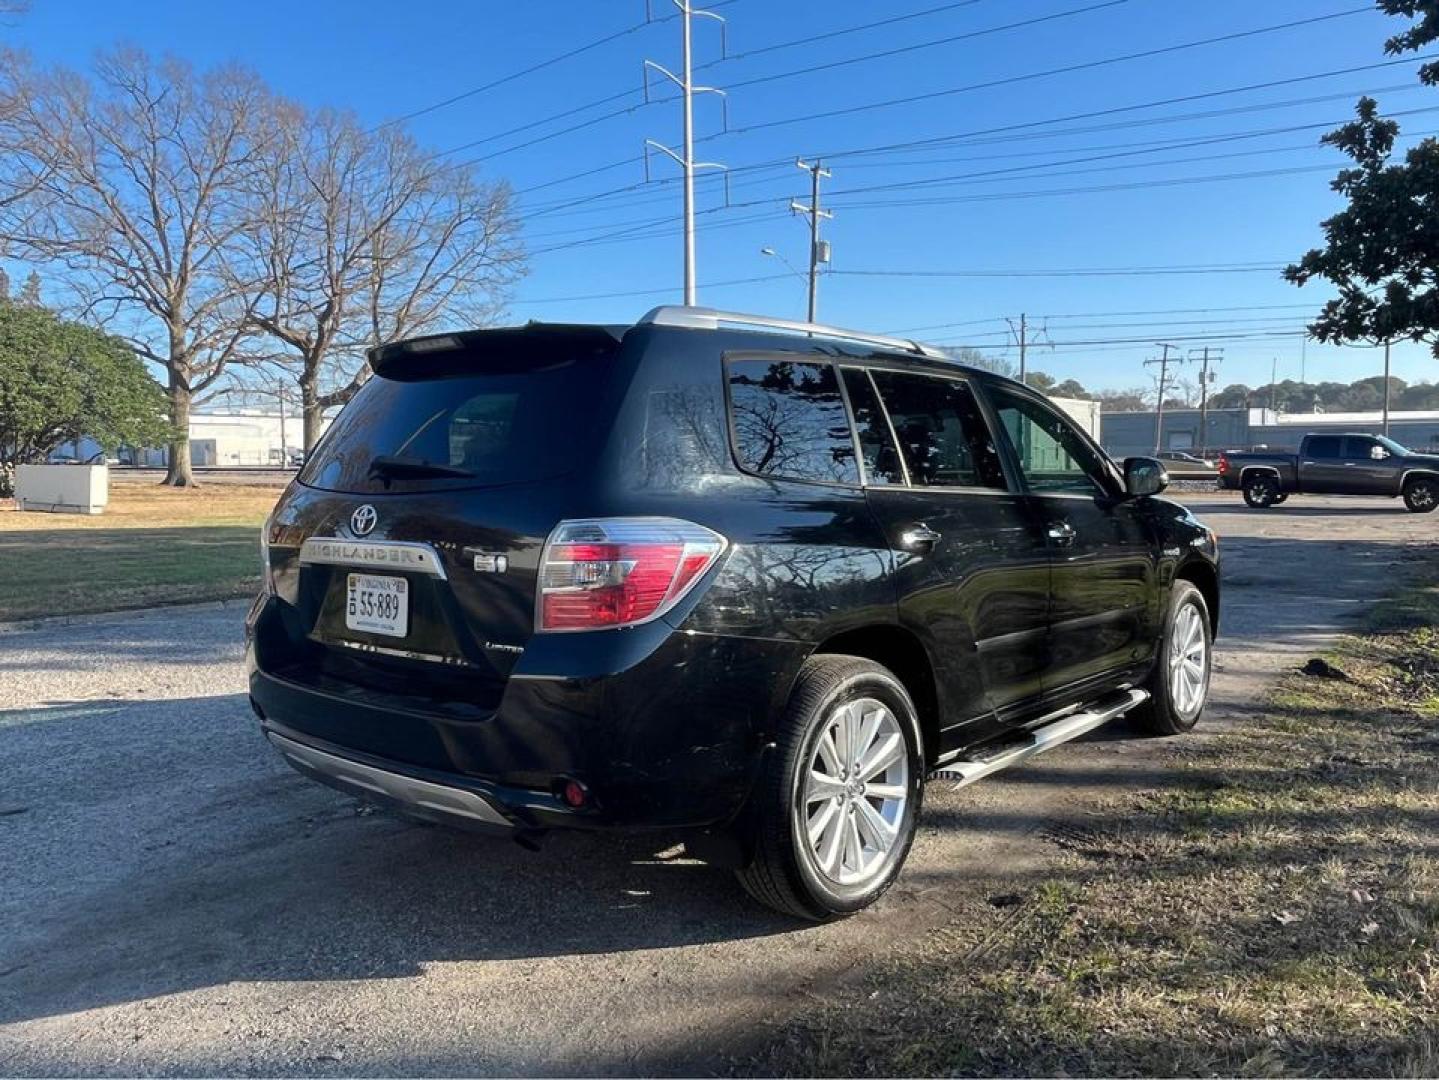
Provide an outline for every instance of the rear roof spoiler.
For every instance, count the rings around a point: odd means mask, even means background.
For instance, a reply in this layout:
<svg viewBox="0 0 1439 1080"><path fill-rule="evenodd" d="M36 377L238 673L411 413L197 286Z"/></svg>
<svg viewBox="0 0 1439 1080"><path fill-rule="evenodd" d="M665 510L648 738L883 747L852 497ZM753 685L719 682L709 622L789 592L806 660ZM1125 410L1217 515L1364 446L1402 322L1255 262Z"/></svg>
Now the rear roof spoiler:
<svg viewBox="0 0 1439 1080"><path fill-rule="evenodd" d="M587 324L558 324L531 322L525 326L463 331L412 338L368 349L366 355L372 369L379 375L390 378L425 378L472 368L476 370L499 369L521 362L532 363L537 350L548 346L563 350L571 359L586 354L608 354L618 346L625 328ZM482 354L481 364L466 365L466 355Z"/></svg>

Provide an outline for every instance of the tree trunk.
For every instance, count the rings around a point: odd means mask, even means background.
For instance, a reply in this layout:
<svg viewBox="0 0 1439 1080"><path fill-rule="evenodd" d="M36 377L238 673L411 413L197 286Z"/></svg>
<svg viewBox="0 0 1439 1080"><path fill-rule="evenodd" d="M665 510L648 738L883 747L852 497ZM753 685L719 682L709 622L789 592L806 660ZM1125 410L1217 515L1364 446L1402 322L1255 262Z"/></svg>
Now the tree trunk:
<svg viewBox="0 0 1439 1080"><path fill-rule="evenodd" d="M300 380L304 447L307 460L321 436L323 429L323 415L324 409L316 382L313 378Z"/></svg>
<svg viewBox="0 0 1439 1080"><path fill-rule="evenodd" d="M191 462L189 426L192 401L192 393L187 382L172 370L170 377L169 389L170 401L170 418L174 431L169 447L168 463L166 476L162 483L167 486L184 487L196 486Z"/></svg>

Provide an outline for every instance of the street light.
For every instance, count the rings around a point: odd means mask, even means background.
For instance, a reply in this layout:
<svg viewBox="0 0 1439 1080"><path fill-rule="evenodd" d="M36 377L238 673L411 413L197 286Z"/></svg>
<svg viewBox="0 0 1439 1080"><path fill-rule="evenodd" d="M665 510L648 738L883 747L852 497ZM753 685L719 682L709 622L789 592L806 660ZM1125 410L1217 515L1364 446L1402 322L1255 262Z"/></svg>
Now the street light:
<svg viewBox="0 0 1439 1080"><path fill-rule="evenodd" d="M765 246L760 249L760 254L778 259L788 268L791 273L807 282L807 277L791 264L789 260L772 247Z"/></svg>

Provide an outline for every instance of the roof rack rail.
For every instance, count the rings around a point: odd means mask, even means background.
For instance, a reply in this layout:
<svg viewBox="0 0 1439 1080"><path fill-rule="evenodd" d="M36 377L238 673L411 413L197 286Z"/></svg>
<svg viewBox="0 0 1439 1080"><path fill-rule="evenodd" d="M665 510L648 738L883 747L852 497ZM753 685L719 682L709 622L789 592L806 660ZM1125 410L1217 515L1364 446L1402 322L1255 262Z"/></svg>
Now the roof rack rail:
<svg viewBox="0 0 1439 1080"><path fill-rule="evenodd" d="M900 350L935 359L952 360L940 350L913 340L897 338L802 321L724 311L708 308L669 305L654 308L638 320L638 324L645 324L698 329L717 329L722 326L753 327L790 332L796 334L850 341Z"/></svg>

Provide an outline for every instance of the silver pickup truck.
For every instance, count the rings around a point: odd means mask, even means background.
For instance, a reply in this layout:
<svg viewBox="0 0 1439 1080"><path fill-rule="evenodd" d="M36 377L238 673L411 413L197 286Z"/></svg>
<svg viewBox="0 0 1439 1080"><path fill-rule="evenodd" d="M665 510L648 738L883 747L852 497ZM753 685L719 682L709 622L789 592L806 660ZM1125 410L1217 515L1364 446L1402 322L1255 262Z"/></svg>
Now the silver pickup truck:
<svg viewBox="0 0 1439 1080"><path fill-rule="evenodd" d="M1224 452L1218 462L1219 487L1240 490L1249 507L1266 508L1283 502L1293 493L1402 497L1411 512L1428 513L1439 504L1439 455L1415 453L1385 436L1360 433L1304 435L1298 454L1259 452Z"/></svg>

